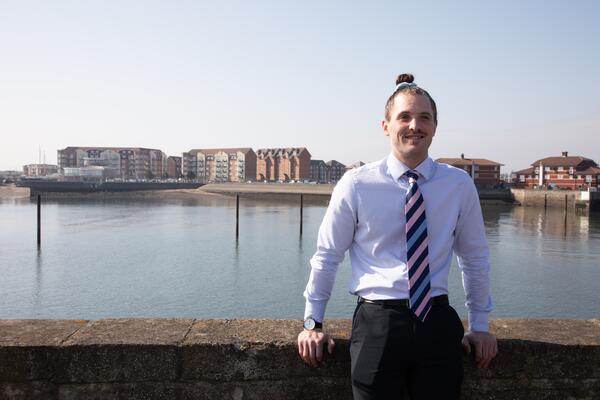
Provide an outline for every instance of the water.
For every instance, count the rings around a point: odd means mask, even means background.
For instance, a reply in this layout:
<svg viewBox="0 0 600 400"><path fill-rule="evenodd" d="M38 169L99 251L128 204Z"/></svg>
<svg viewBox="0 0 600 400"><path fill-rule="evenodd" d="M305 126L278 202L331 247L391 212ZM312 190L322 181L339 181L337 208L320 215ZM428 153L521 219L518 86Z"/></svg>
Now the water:
<svg viewBox="0 0 600 400"><path fill-rule="evenodd" d="M308 261L315 249L317 230L326 209L321 205L304 205L304 236L299 239L299 211L297 203L240 199L240 242L235 241L235 199L212 196L194 200L152 201L56 201L43 204L43 248L39 253L36 246L36 205L27 199L0 199L0 318L37 318L92 319L110 317L281 318L302 318L304 305L302 294L309 272ZM569 213L565 222L563 210L492 206L483 209L491 255L492 291L495 307L492 318L523 317L598 318L600 274L600 215L585 216ZM339 270L335 288L326 316L350 318L356 301L347 293L350 264L347 257ZM454 263L450 278L450 300L462 316L466 315L460 276Z"/></svg>

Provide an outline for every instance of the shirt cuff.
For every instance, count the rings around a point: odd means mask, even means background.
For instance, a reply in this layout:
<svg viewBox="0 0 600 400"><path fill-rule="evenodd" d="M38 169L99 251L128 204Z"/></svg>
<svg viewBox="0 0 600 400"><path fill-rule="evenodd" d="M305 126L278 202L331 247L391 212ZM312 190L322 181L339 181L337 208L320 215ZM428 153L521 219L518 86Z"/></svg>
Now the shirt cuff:
<svg viewBox="0 0 600 400"><path fill-rule="evenodd" d="M489 330L489 313L485 312L468 312L469 331L486 332L490 331Z"/></svg>
<svg viewBox="0 0 600 400"><path fill-rule="evenodd" d="M317 322L323 322L326 305L328 301L311 301L307 299L305 307L304 318L305 319L310 316Z"/></svg>

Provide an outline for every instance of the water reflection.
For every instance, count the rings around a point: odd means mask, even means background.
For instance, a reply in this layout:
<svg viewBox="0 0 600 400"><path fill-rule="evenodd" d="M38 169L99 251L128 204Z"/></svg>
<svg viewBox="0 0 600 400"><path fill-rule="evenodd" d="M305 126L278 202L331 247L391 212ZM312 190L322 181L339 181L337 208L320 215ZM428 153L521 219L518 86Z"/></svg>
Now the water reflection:
<svg viewBox="0 0 600 400"><path fill-rule="evenodd" d="M583 214L572 211L565 212L562 210L550 208L546 209L529 207L514 207L510 215L509 221L513 222L516 228L537 236L546 236L561 237L567 240L576 238L585 240L589 239L590 233L594 230L599 231L598 221L593 214Z"/></svg>

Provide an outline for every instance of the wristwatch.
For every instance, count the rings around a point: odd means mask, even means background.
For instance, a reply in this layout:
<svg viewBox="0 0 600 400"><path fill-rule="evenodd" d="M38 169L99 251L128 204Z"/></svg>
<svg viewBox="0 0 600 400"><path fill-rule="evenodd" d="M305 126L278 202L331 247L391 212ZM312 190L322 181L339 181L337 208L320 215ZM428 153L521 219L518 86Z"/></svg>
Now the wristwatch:
<svg viewBox="0 0 600 400"><path fill-rule="evenodd" d="M309 330L322 329L323 324L322 323L315 320L310 316L304 320L304 324L303 325L304 329Z"/></svg>

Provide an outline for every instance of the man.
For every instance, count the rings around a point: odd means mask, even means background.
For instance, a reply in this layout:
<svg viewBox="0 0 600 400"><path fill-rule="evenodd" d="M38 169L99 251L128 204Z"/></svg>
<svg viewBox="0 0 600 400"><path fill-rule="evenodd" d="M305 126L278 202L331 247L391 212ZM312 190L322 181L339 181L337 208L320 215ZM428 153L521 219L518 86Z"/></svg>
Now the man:
<svg viewBox="0 0 600 400"><path fill-rule="evenodd" d="M487 367L497 352L496 338L488 332L488 317L492 307L489 291L488 251L478 194L472 180L464 171L433 161L427 154L437 127L437 111L435 103L427 92L413 83L414 77L408 73L398 76L396 89L387 102L381 128L390 139L391 153L386 159L347 172L336 186L319 232L317 250L311 261L312 270L305 292L306 301L304 329L298 336L299 354L310 366L317 366L322 359L325 344L329 352L333 352L334 342L323 327L325 307L333 286L337 267L349 249L352 268L350 292L359 297L353 320L350 350L353 395L356 400L373 399L403 399L406 393L410 399L458 399L463 376L462 353L473 350L477 367ZM453 252L457 254L465 288L469 327L466 333L458 316L448 302L447 280Z"/></svg>

